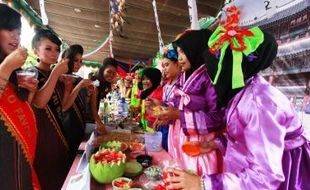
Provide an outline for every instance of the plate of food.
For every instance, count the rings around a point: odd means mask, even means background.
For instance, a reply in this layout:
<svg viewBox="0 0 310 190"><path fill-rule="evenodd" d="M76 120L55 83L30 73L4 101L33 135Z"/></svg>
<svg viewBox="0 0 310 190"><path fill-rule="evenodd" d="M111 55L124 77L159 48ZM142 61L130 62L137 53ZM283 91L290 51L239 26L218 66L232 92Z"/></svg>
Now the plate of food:
<svg viewBox="0 0 310 190"><path fill-rule="evenodd" d="M139 152L144 151L145 147L146 146L142 143L136 142L133 142L129 143L129 150L133 152Z"/></svg>
<svg viewBox="0 0 310 190"><path fill-rule="evenodd" d="M128 149L128 144L120 141L108 141L103 143L102 143L100 147L100 149L113 149L115 150L124 152L125 151Z"/></svg>
<svg viewBox="0 0 310 190"><path fill-rule="evenodd" d="M144 174L146 175L148 179L156 181L157 180L161 180L162 173L162 169L160 167L156 166L151 166L149 167L144 170Z"/></svg>
<svg viewBox="0 0 310 190"><path fill-rule="evenodd" d="M112 181L113 190L127 190L131 188L133 184L133 181L129 178L124 177L120 177L115 179Z"/></svg>

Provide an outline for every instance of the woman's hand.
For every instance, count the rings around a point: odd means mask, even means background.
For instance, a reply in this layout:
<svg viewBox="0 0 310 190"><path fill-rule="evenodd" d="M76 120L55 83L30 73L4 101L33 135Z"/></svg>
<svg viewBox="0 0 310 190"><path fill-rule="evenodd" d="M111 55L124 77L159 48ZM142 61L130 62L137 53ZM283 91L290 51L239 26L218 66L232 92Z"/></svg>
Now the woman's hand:
<svg viewBox="0 0 310 190"><path fill-rule="evenodd" d="M106 135L108 133L106 129L104 124L100 121L98 121L97 123L96 121L97 128L96 126L96 130L95 128L97 134L100 135Z"/></svg>
<svg viewBox="0 0 310 190"><path fill-rule="evenodd" d="M177 108L171 107L165 107L165 108L161 110L161 113L157 115L157 122L156 120L157 125L160 125L167 124L171 121L176 120L180 118L180 112Z"/></svg>
<svg viewBox="0 0 310 190"><path fill-rule="evenodd" d="M145 106L148 107L152 107L161 106L161 102L159 100L152 98L146 98L145 101Z"/></svg>
<svg viewBox="0 0 310 190"><path fill-rule="evenodd" d="M69 59L65 58L66 59L61 59L56 65L54 69L59 75L60 77L60 75L65 73L68 72L68 68L69 70L68 65Z"/></svg>
<svg viewBox="0 0 310 190"><path fill-rule="evenodd" d="M15 50L11 53L4 59L3 64L7 67L12 71L16 69L21 67L25 62L28 56L28 53L26 48L21 47Z"/></svg>
<svg viewBox="0 0 310 190"><path fill-rule="evenodd" d="M84 88L90 86L92 83L93 82L89 79L84 79L80 81L79 84L81 87L82 88Z"/></svg>
<svg viewBox="0 0 310 190"><path fill-rule="evenodd" d="M169 171L165 171L163 172L174 173L174 175L170 176L169 174L165 180L164 178L164 181L166 185L166 189L171 190L175 189L190 190L201 190L201 188L200 177L194 174L191 174L187 172L179 170L173 169L169 169Z"/></svg>
<svg viewBox="0 0 310 190"><path fill-rule="evenodd" d="M24 63L27 58L28 55L27 50L26 48L19 48L15 50L7 56L5 58L0 65L0 69L1 77L6 80L8 80L14 70L21 67Z"/></svg>

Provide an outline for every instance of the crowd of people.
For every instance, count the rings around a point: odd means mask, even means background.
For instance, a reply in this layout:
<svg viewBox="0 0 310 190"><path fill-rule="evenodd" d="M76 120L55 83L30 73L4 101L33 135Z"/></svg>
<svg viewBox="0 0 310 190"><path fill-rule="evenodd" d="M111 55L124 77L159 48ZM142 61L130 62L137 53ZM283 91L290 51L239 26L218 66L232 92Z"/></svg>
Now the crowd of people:
<svg viewBox="0 0 310 190"><path fill-rule="evenodd" d="M109 135L105 125L98 113L100 102L113 90L118 90L123 98L129 99L129 114L137 120L144 132L162 131L162 144L179 167L168 170L176 175L166 177L167 189L279 189L283 190L310 189L310 184L307 179L310 175L310 137L306 134L298 116L287 97L257 74L271 65L277 54L277 43L273 36L256 27L243 31L242 38L235 39L240 29L235 25L238 20L233 14L213 31L208 29L196 30L188 30L178 35L172 43L164 49L161 65L162 71L154 67L136 68L133 77L130 73L122 79L117 79L117 61L113 58L105 58L98 72L87 79L74 75L82 66L83 46L73 45L64 51L59 62L61 42L55 34L47 30L38 29L32 41L32 47L38 59L36 65L28 69L37 73L37 77L19 79L17 74L27 59L27 49L20 47L21 14L4 4L0 4L0 163L0 189L60 189L68 172L78 147L84 136L85 120L90 115L96 125L96 135ZM98 80L100 85L94 85L92 80ZM227 12L234 13L235 6Z"/></svg>

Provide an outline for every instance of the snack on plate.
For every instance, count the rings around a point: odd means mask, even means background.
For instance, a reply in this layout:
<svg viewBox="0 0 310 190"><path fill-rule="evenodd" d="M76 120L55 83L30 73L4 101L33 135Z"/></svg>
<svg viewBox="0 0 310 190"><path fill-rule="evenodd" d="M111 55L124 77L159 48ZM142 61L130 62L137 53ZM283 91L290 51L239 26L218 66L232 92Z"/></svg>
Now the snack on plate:
<svg viewBox="0 0 310 190"><path fill-rule="evenodd" d="M119 141L107 141L109 142L102 143L100 147L101 149L103 148L108 149L112 149L117 151L121 151L123 152L127 150L128 149L128 145L126 143Z"/></svg>
<svg viewBox="0 0 310 190"><path fill-rule="evenodd" d="M152 180L159 180L161 179L162 171L160 167L156 166L151 166L147 168L144 171L144 172L147 177L148 178Z"/></svg>
<svg viewBox="0 0 310 190"><path fill-rule="evenodd" d="M110 183L115 179L122 176L124 174L125 170L126 155L120 151L111 150L107 149L102 149L96 153L91 156L89 167L90 167L90 172L95 180L100 183Z"/></svg>
<svg viewBox="0 0 310 190"><path fill-rule="evenodd" d="M116 131L118 132L114 131L113 131L111 132L107 135L101 136L102 140L101 142L114 141L128 142L139 141L139 140L141 137L141 135L139 134L128 133L126 132L127 133Z"/></svg>
<svg viewBox="0 0 310 190"><path fill-rule="evenodd" d="M131 188L133 183L131 179L124 177L120 177L115 179L112 181L113 190L127 190Z"/></svg>
<svg viewBox="0 0 310 190"><path fill-rule="evenodd" d="M129 149L133 152L137 152L142 151L144 150L145 146L143 143L135 142L131 142L129 145Z"/></svg>

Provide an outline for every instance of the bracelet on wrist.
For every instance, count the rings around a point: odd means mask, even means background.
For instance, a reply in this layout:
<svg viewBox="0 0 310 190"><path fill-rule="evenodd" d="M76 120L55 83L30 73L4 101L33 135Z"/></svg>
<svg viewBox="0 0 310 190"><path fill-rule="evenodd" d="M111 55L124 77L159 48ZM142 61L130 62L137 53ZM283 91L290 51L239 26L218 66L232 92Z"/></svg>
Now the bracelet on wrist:
<svg viewBox="0 0 310 190"><path fill-rule="evenodd" d="M202 178L201 176L200 181L201 190L205 190L205 186L203 176Z"/></svg>

